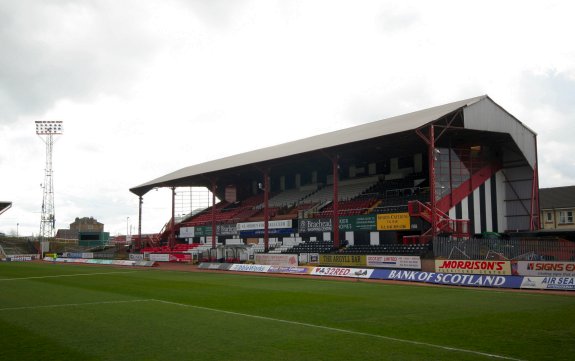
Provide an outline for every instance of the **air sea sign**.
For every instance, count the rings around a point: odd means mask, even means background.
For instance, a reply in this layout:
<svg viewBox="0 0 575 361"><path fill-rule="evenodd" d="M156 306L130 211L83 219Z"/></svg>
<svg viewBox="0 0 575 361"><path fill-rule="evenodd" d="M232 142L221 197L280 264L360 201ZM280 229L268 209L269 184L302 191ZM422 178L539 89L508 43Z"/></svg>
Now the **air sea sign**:
<svg viewBox="0 0 575 361"><path fill-rule="evenodd" d="M523 277L523 281L520 288L536 289L571 290L571 291L575 290L575 277Z"/></svg>

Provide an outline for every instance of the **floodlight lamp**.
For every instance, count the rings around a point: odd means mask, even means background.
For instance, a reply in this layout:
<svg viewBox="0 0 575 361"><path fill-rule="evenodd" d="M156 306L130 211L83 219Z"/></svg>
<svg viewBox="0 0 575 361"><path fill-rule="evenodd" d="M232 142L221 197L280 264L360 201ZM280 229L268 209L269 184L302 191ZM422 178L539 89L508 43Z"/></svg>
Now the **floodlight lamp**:
<svg viewBox="0 0 575 361"><path fill-rule="evenodd" d="M62 125L62 121L36 121L36 134L41 135L63 134L62 133L63 129Z"/></svg>

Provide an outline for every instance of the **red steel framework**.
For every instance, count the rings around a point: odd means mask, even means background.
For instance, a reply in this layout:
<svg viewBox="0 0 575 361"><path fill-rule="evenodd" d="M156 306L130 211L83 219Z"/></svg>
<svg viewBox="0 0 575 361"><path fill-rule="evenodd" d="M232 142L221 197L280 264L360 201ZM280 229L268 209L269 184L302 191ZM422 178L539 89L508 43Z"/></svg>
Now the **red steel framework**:
<svg viewBox="0 0 575 361"><path fill-rule="evenodd" d="M418 204L417 209L427 208L427 212L415 212L416 204L410 204L410 209L413 209L413 214L417 213L429 222L431 227L424 237L432 239L436 238L439 231L452 230L455 237L469 237L468 221L451 220L445 213L438 208L438 204L436 188L436 141L449 129L463 129L452 125L461 111L453 114L451 118L447 120L445 125L433 123L428 124L416 129L416 134L427 144L430 200L429 206ZM338 249L340 244L339 223L339 155L333 156L323 152L332 163L333 175L333 214L332 218L333 230L333 247ZM537 158L533 170L530 218L530 230L540 229ZM265 252L269 252L269 222L270 218L269 207L269 195L270 189L269 168L261 169L264 180L264 244ZM211 178L212 204L211 214L212 242L212 249L216 249L217 241L216 212L215 206L216 180ZM169 226L169 245L172 250L175 245L175 187L172 187L172 216ZM135 243L136 249L141 249L142 243L141 225L142 221L142 196L139 196L139 214L138 237ZM453 184L450 176L450 193L449 205L453 206ZM436 137L435 132L435 127L443 129ZM535 137L535 152L538 150ZM441 229L438 229L438 222L441 222ZM449 165L451 174L451 159ZM472 182L470 173L470 188ZM427 127L427 134L423 131Z"/></svg>

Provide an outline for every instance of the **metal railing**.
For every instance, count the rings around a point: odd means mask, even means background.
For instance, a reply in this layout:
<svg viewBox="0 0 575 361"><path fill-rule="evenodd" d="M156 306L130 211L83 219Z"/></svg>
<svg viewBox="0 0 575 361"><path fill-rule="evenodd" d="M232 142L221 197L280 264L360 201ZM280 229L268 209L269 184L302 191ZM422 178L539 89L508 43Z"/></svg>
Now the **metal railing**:
<svg viewBox="0 0 575 361"><path fill-rule="evenodd" d="M575 243L561 239L481 239L473 238L464 240L458 239L437 237L433 242L433 249L435 258L480 260L485 259L514 260L535 260L558 261L575 261Z"/></svg>

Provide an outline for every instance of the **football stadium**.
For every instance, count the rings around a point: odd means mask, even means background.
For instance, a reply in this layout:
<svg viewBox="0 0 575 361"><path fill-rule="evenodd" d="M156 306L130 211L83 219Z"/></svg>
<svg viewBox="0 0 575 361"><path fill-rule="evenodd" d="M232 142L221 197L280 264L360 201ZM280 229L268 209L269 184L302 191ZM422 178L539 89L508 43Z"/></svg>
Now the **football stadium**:
<svg viewBox="0 0 575 361"><path fill-rule="evenodd" d="M2 240L0 270L0 350L5 360L133 360L384 360L569 360L575 353L575 233L568 230L542 229L536 133L489 97L484 95L190 166L139 184L129 189L139 201L138 235L115 238L112 242L92 233L72 244L55 239L23 244ZM155 234L141 234L146 219L145 196L157 188L171 189L171 214L167 214L165 226ZM212 204L177 218L176 193L190 187L208 189Z"/></svg>

